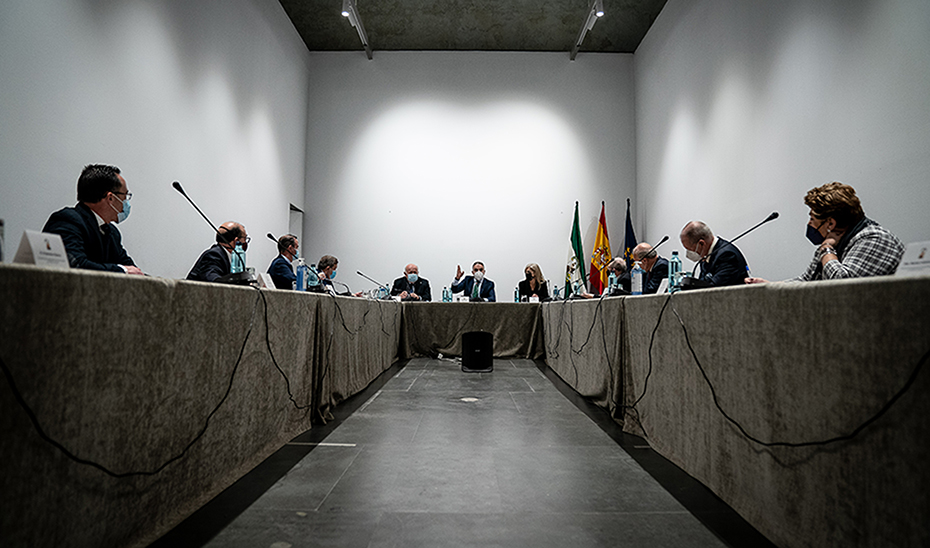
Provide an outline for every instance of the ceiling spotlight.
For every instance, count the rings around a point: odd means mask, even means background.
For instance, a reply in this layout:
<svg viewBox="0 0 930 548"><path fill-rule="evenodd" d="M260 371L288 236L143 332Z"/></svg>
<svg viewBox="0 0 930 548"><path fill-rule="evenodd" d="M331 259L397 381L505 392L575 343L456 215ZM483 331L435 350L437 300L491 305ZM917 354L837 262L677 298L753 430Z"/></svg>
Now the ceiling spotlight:
<svg viewBox="0 0 930 548"><path fill-rule="evenodd" d="M356 29L367 56L370 61L373 57L371 48L368 42L368 37L358 13L355 0L343 0L343 4L342 15L348 19L352 27Z"/></svg>
<svg viewBox="0 0 930 548"><path fill-rule="evenodd" d="M592 0L584 22L577 38L573 45L570 54L570 60L574 60L579 50L587 32L592 29L596 20L604 15L603 0Z"/></svg>

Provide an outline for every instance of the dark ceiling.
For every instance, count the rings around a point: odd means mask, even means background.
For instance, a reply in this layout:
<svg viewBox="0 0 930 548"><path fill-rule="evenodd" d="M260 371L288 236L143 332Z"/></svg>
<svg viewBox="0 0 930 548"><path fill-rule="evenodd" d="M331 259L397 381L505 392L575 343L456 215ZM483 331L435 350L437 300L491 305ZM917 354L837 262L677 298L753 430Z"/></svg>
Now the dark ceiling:
<svg viewBox="0 0 930 548"><path fill-rule="evenodd" d="M374 52L381 50L474 50L497 51L570 51L591 7L591 0L356 0L357 10ZM605 15L598 19L583 41L580 52L612 52L633 53L668 0L603 0ZM310 51L359 51L363 49L357 32L341 14L343 0L279 0Z"/></svg>

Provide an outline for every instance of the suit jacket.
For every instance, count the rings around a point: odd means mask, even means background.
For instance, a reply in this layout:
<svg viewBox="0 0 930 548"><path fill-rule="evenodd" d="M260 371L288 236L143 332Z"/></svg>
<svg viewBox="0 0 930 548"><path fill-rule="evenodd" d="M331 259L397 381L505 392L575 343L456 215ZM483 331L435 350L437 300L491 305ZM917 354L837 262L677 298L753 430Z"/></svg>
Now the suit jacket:
<svg viewBox="0 0 930 548"><path fill-rule="evenodd" d="M83 203L79 203L74 207L63 208L50 216L43 228L43 232L61 235L71 268L119 272L125 272L119 265L136 266L121 244L121 235L116 226L110 223L103 225L104 234L99 227L95 214Z"/></svg>
<svg viewBox="0 0 930 548"><path fill-rule="evenodd" d="M272 262L267 272L271 277L274 284L277 289L293 289L296 281L296 275L293 269L292 263L280 253Z"/></svg>
<svg viewBox="0 0 930 548"><path fill-rule="evenodd" d="M473 287L476 282L475 278L469 275L464 277L458 284L453 284L451 288L453 294L464 291L465 295L471 297ZM491 302L496 302L496 297L494 287L494 282L486 278L481 283L479 291L479 298Z"/></svg>
<svg viewBox="0 0 930 548"><path fill-rule="evenodd" d="M431 301L431 292L428 280L419 277L416 282L411 285L405 276L399 278L394 281L390 294L394 296L398 295L405 291L409 293L414 293L420 297L422 301ZM404 301L412 301L416 302L416 300L408 296Z"/></svg>
<svg viewBox="0 0 930 548"><path fill-rule="evenodd" d="M645 274L643 286L643 294L656 294L663 279L668 277L669 262L660 256L656 261L651 270Z"/></svg>
<svg viewBox="0 0 930 548"><path fill-rule="evenodd" d="M198 260L193 266L187 277L188 280L213 282L220 277L229 274L231 269L230 259L228 254L225 249L218 244L214 245L202 253Z"/></svg>
<svg viewBox="0 0 930 548"><path fill-rule="evenodd" d="M709 282L711 286L718 287L736 285L743 285L745 277L748 277L746 261L738 248L728 241L718 238L713 251L707 256L702 264L700 279Z"/></svg>

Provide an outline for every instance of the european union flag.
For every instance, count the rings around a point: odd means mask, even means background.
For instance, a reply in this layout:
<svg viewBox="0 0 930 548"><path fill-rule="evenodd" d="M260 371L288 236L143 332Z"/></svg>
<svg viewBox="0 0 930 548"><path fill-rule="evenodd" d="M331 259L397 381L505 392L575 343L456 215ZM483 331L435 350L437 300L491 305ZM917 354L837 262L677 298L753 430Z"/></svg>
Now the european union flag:
<svg viewBox="0 0 930 548"><path fill-rule="evenodd" d="M632 266L633 262L632 254L632 250L637 246L638 242L635 236L630 211L630 200L628 197L627 202L626 218L625 229L625 239L623 256L627 266L628 271Z"/></svg>

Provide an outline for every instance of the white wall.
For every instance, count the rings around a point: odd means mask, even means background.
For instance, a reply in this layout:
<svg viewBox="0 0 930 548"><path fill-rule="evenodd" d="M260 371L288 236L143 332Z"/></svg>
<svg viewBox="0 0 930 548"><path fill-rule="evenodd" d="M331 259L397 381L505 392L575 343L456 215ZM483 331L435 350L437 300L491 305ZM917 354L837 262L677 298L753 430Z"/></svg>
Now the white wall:
<svg viewBox="0 0 930 548"><path fill-rule="evenodd" d="M925 0L789 0L781 2L746 2L734 0L670 0L635 54L638 207L650 240L666 233L675 238L688 219L702 218L722 237L733 237L777 210L782 217L738 242L756 275L776 280L796 276L805 269L815 248L804 237L808 211L802 199L808 189L837 179L855 187L867 215L896 233L905 242L930 239L930 153L930 3Z"/></svg>
<svg viewBox="0 0 930 548"><path fill-rule="evenodd" d="M538 262L549 279L562 285L575 201L580 201L581 218L589 255L602 199L607 203L609 233L616 248L622 241L626 197L635 198L635 175L632 64L631 55L581 53L573 63L566 53L376 52L372 62L362 53L311 53L310 117L308 126L307 209L302 253L314 263L326 252L340 258L338 279L356 290L373 287L355 273L358 269L385 284L400 276L406 263L418 263L421 276L429 278L436 300L459 264L469 273L473 260L484 260L489 278L497 283L499 300L509 300L527 262Z"/></svg>
<svg viewBox="0 0 930 548"><path fill-rule="evenodd" d="M6 221L7 257L10 262L23 229L41 229L51 212L75 203L77 177L85 163L118 164L134 194L132 214L120 227L128 252L145 271L159 276L184 277L200 253L213 242L213 234L193 208L169 185L177 179L216 224L233 218L244 223L254 240L248 262L264 270L277 251L263 234L288 230L288 202L303 206L308 72L306 48L276 0L129 0L116 2L101 0L5 0L0 6L0 124L0 217Z"/></svg>

